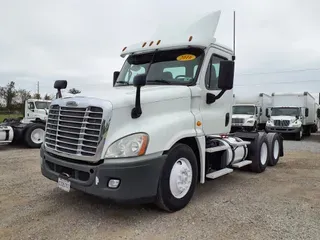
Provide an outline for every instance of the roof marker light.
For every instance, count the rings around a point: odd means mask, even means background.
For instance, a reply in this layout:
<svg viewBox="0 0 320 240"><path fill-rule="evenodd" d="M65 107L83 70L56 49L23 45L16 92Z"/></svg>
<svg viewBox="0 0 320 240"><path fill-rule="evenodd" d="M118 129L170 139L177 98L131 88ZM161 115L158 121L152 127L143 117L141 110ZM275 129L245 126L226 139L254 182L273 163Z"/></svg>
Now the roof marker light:
<svg viewBox="0 0 320 240"><path fill-rule="evenodd" d="M193 37L191 35L189 38L189 42L192 41Z"/></svg>
<svg viewBox="0 0 320 240"><path fill-rule="evenodd" d="M122 51L122 52L126 50L127 48L128 47L124 47Z"/></svg>
<svg viewBox="0 0 320 240"><path fill-rule="evenodd" d="M149 45L150 47L153 43L153 42L152 40Z"/></svg>
<svg viewBox="0 0 320 240"><path fill-rule="evenodd" d="M145 47L147 43L145 41L144 44L143 43L142 47Z"/></svg>
<svg viewBox="0 0 320 240"><path fill-rule="evenodd" d="M156 45L159 45L161 41L162 40L158 40Z"/></svg>

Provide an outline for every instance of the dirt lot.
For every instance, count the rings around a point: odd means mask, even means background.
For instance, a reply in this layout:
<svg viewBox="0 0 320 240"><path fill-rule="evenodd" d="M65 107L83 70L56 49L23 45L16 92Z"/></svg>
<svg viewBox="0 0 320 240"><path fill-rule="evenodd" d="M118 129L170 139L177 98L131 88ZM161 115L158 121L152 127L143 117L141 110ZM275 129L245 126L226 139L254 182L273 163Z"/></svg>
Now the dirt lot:
<svg viewBox="0 0 320 240"><path fill-rule="evenodd" d="M318 240L320 235L320 135L299 142L291 141L285 141L286 155L275 168L268 168L263 174L256 174L240 171L209 182L204 185L199 185L192 201L185 209L173 214L164 213L151 206L127 206L108 203L103 200L75 191L68 193L63 192L56 188L56 183L46 179L40 174L39 150L17 149L10 147L0 147L0 229L0 239L87 239L195 239L247 239L311 239Z"/></svg>

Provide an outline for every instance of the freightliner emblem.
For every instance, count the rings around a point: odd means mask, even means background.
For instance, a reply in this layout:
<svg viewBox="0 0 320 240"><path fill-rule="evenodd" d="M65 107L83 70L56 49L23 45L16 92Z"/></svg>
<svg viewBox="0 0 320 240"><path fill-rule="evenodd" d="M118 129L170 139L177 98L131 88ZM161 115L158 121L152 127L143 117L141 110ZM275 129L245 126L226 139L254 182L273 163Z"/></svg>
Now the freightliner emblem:
<svg viewBox="0 0 320 240"><path fill-rule="evenodd" d="M79 105L74 101L68 101L66 104L66 106L76 107Z"/></svg>

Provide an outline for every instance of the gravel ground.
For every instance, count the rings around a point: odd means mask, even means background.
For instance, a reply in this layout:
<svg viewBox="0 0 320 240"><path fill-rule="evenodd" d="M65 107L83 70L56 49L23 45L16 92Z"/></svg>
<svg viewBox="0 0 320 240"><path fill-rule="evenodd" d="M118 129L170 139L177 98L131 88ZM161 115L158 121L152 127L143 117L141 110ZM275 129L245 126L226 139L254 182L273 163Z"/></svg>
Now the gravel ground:
<svg viewBox="0 0 320 240"><path fill-rule="evenodd" d="M0 229L0 239L87 239L163 239L220 239L264 239L311 239L318 240L320 235L320 134L298 142L294 141L285 141L285 156L275 168L268 168L263 174L255 174L239 171L199 186L191 202L184 210L171 214L165 213L152 206L133 206L112 204L100 199L75 191L68 193L63 192L56 188L56 183L46 179L40 174L39 155L39 150L34 150L4 147L0 147Z"/></svg>

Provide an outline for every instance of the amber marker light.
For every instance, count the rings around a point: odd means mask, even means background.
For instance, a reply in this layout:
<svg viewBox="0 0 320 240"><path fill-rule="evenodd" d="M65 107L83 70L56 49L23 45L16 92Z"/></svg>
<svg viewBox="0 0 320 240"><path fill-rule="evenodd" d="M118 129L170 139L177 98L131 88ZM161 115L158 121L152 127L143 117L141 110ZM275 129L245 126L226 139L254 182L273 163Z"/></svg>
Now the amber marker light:
<svg viewBox="0 0 320 240"><path fill-rule="evenodd" d="M156 45L159 45L161 41L162 40L158 40Z"/></svg>
<svg viewBox="0 0 320 240"><path fill-rule="evenodd" d="M122 52L126 50L127 48L128 47L124 47L122 51Z"/></svg>
<svg viewBox="0 0 320 240"><path fill-rule="evenodd" d="M197 121L197 123L196 123L198 127L202 125L201 121Z"/></svg>
<svg viewBox="0 0 320 240"><path fill-rule="evenodd" d="M145 41L144 44L143 43L142 47L145 47L147 43Z"/></svg>
<svg viewBox="0 0 320 240"><path fill-rule="evenodd" d="M140 150L138 154L138 156L141 156L145 154L148 143L148 136L142 136L143 142L142 140L142 144Z"/></svg>
<svg viewBox="0 0 320 240"><path fill-rule="evenodd" d="M193 37L191 35L189 38L189 42L192 41Z"/></svg>

